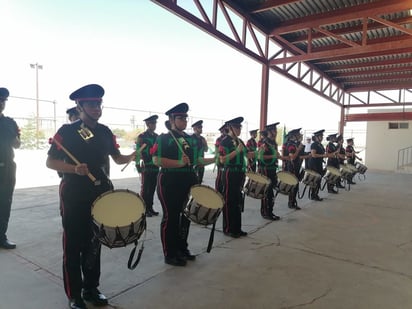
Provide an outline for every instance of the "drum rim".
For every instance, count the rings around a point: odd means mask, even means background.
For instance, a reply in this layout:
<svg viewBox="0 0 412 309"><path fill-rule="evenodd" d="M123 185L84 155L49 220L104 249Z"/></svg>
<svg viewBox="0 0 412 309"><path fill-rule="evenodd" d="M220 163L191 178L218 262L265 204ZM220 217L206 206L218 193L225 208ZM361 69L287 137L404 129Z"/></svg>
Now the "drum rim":
<svg viewBox="0 0 412 309"><path fill-rule="evenodd" d="M136 196L142 200L144 202L143 200L139 194L132 190L126 189L112 189L105 192L104 192L97 197L94 201L92 205L92 209L94 207L97 202L105 196L112 193L119 192L124 192L132 194Z"/></svg>
<svg viewBox="0 0 412 309"><path fill-rule="evenodd" d="M279 177L279 175L283 175L284 174L289 176L287 177L291 176L295 181L296 179L296 185L299 181L298 178L292 173L285 171L280 171L277 173L278 179L282 177ZM292 185L294 184L290 184L289 183L287 184Z"/></svg>
<svg viewBox="0 0 412 309"><path fill-rule="evenodd" d="M245 172L245 176L252 180L252 181L256 181L256 179L252 179L254 178L249 176L250 175L256 176L264 180L266 184L270 184L270 178L265 175L261 174L262 173L253 172L247 171L249 172Z"/></svg>

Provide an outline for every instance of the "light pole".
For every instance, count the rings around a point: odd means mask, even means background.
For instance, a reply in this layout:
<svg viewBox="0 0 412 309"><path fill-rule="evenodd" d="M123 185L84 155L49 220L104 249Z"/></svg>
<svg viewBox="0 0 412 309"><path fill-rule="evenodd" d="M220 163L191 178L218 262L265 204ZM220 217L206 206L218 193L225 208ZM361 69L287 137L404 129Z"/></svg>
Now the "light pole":
<svg viewBox="0 0 412 309"><path fill-rule="evenodd" d="M43 66L37 63L33 64L30 64L30 67L36 70L36 147L38 150L39 146L39 103L39 88L38 75L38 71L39 69L43 69Z"/></svg>

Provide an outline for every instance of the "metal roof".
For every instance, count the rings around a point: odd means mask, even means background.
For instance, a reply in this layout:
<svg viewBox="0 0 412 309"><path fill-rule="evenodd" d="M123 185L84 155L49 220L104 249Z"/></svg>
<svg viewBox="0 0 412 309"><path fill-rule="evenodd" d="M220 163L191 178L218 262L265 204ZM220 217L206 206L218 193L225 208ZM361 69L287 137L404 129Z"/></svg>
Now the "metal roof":
<svg viewBox="0 0 412 309"><path fill-rule="evenodd" d="M270 68L343 108L351 107L412 105L412 100L406 99L412 92L412 0L406 0L210 0L206 1L196 0L152 0L205 31Z"/></svg>

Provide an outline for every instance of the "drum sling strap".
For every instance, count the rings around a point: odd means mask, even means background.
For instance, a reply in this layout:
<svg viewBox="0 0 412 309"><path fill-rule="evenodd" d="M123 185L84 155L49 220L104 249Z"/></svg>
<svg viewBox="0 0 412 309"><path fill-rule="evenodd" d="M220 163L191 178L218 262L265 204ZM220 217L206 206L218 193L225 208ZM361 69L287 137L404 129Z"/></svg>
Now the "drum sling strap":
<svg viewBox="0 0 412 309"><path fill-rule="evenodd" d="M136 251L138 244L138 240L137 238L134 242L134 246L135 245L131 252L129 256L128 263L127 262L128 269L132 270L136 268L140 261L144 248L144 242L146 238L147 227L147 223L145 219L144 222L144 237L141 243L141 245L136 258L135 262L133 264L133 261Z"/></svg>
<svg viewBox="0 0 412 309"><path fill-rule="evenodd" d="M213 245L214 240L214 236L215 230L216 221L215 221L212 226L212 227L208 243L207 249L207 253L210 253L211 250Z"/></svg>

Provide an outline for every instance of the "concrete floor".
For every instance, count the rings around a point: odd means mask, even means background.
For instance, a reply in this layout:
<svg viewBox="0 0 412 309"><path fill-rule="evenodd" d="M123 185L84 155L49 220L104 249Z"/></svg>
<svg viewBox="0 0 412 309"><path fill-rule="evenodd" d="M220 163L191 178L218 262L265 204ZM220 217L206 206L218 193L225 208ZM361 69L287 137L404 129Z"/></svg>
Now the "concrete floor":
<svg viewBox="0 0 412 309"><path fill-rule="evenodd" d="M128 270L126 264L132 246L114 249L103 248L102 263L101 290L111 299L108 308L128 309L141 308L332 308L412 308L412 175L381 172L368 170L366 180L360 180L347 191L341 190L337 196L321 192L324 202L314 202L305 197L299 201L302 211L292 211L287 208L287 196L277 196L275 212L283 218L277 222L270 222L261 218L259 214L260 201L247 197L242 228L250 233L246 238L233 239L223 235L219 217L213 251L206 253L210 229L192 223L189 239L190 248L198 258L184 267L174 267L164 264L159 237L160 216L149 218L144 251L141 262L135 270ZM0 250L0 309L67 308L67 301L62 287L61 264L61 227L58 206L58 186L16 189L8 236L19 245L15 250ZM139 178L114 180L115 188L139 191ZM215 175L208 171L204 183L212 186ZM161 209L156 197L156 210Z"/></svg>

